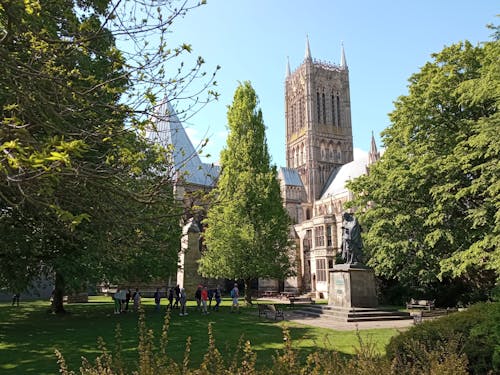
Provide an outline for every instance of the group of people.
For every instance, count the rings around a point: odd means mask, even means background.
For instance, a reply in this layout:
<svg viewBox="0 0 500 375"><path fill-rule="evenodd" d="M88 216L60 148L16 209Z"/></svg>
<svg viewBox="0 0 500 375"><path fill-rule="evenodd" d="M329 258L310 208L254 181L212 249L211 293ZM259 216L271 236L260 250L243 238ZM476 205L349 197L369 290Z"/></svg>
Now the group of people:
<svg viewBox="0 0 500 375"><path fill-rule="evenodd" d="M222 297L221 288L218 286L214 289L210 289L206 286L198 285L197 289L195 293L195 298L197 305L197 310L201 310L202 314L209 314L208 310L212 308L212 301L215 300L215 305L213 309L218 312Z"/></svg>
<svg viewBox="0 0 500 375"><path fill-rule="evenodd" d="M198 285L194 296L197 304L197 311L201 311L202 314L209 314L209 310L213 310L218 311L222 298L222 293L219 285L213 289L208 289L208 286ZM141 295L138 289L132 294L129 288L127 291L117 288L114 298L115 304L115 314L119 314L123 312L127 312L129 308L129 303L132 298L134 306L134 311L138 310L141 300ZM180 309L179 315L184 316L188 315L186 307L187 297L185 289L177 285L168 289L167 294L168 304L167 309L171 310L176 309ZM239 312L239 299L240 295L237 282L235 283L230 293L232 300L231 312ZM155 310L160 312L162 294L157 287L154 294ZM216 302L212 309L212 301Z"/></svg>
<svg viewBox="0 0 500 375"><path fill-rule="evenodd" d="M114 314L118 314L128 312L130 300L134 301L133 302L133 308L136 313L139 308L141 301L141 295L138 288L136 290L133 294L129 288L128 290L117 288L117 289L113 297L114 301Z"/></svg>

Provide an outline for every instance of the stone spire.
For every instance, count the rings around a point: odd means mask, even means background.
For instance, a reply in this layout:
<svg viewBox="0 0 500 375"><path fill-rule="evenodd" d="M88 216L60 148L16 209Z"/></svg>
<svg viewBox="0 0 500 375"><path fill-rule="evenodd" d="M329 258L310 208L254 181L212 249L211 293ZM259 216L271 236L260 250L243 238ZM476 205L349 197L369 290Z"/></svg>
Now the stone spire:
<svg viewBox="0 0 500 375"><path fill-rule="evenodd" d="M380 153L378 152L374 136L373 132L372 130L371 145L370 150L368 156L368 166L373 164L379 160L380 158Z"/></svg>
<svg viewBox="0 0 500 375"><path fill-rule="evenodd" d="M291 74L290 64L289 61L289 57L287 56L286 74L285 78L288 78Z"/></svg>
<svg viewBox="0 0 500 375"><path fill-rule="evenodd" d="M344 46L342 41L341 48L341 54L340 67L342 68L346 68L347 66L345 55Z"/></svg>
<svg viewBox="0 0 500 375"><path fill-rule="evenodd" d="M311 55L310 49L308 36L306 34L306 45L305 56L305 60L312 60Z"/></svg>

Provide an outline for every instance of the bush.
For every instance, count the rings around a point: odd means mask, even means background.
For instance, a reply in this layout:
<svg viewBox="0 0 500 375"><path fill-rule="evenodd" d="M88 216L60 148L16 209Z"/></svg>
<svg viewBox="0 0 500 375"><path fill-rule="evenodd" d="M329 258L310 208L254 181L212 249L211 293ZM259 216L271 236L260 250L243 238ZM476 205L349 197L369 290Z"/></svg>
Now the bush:
<svg viewBox="0 0 500 375"><path fill-rule="evenodd" d="M500 303L480 303L469 308L465 311L456 313L413 327L406 332L392 338L386 349L388 359L393 360L393 366L402 374L408 373L404 370L410 363L420 369L422 373L429 373L428 364L428 353L434 351L457 356L457 359L464 358L468 361L468 371L473 374L499 373L500 369Z"/></svg>
<svg viewBox="0 0 500 375"><path fill-rule="evenodd" d="M241 340L235 351L228 355L222 355L217 348L213 337L211 324L209 328L209 340L206 354L199 368L190 368L190 338L188 338L183 361L178 363L168 357L168 330L170 322L169 315L166 315L164 325L158 343L151 330L146 329L143 312L139 319L139 343L136 369L124 364L120 340L121 335L119 325L116 331L116 343L114 352L108 351L103 341L99 340L100 354L93 364L83 357L79 373L83 375L124 375L128 374L149 375L206 375L212 374L223 375L307 375L311 374L360 375L370 375L377 374L398 375L402 373L420 374L418 366L412 365L418 361L410 360L406 372L400 372L388 359L377 354L372 343L362 341L358 334L360 348L353 357L346 357L339 353L320 349L309 355L305 363L300 363L298 350L294 348L288 329L283 330L284 349L276 352L273 362L266 366L257 366L257 355L252 349L249 341ZM467 362L465 357L438 350L426 352L421 359L429 363L430 375L466 375ZM76 375L73 371L69 370L61 353L56 351L61 375Z"/></svg>

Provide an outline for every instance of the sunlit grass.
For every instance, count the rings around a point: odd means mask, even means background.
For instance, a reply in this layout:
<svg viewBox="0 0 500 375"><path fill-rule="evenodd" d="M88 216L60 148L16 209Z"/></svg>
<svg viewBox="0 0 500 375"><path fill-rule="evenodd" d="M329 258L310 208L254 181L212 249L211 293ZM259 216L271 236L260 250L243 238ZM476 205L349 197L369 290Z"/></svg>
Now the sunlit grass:
<svg viewBox="0 0 500 375"><path fill-rule="evenodd" d="M6 303L0 303L0 374L54 374L59 371L54 353L55 349L61 350L71 369L78 369L82 355L92 360L98 353L97 338L102 337L110 350L114 350L116 325L120 323L123 349L127 361L133 366L135 362L138 337L137 328L137 314L133 313L114 315L111 297L92 297L88 304L72 304L66 306L70 314L58 316L49 313L49 301L21 302L21 307L13 307ZM289 327L294 346L299 352L299 357L304 360L308 354L320 347L325 349L339 351L347 355L353 354L358 346L358 339L355 331L338 331L301 325L288 322L280 322L259 318L255 307L251 308L241 307L241 314L230 314L230 300L224 300L220 311L205 316L196 311L194 300L188 303L189 316L180 317L175 309L171 317L168 352L173 359L181 361L183 357L187 338L191 336L191 364L195 367L200 364L207 348L208 340L208 324L212 323L216 344L225 359L230 357L241 336L250 341L253 349L257 354L258 366L270 364L276 351L283 348L282 326ZM165 305L160 312L154 311L154 300L145 298L143 302L147 325L159 338L164 320ZM358 332L361 338L374 343L377 350L382 354L386 344L392 336L398 334L397 329L378 329Z"/></svg>

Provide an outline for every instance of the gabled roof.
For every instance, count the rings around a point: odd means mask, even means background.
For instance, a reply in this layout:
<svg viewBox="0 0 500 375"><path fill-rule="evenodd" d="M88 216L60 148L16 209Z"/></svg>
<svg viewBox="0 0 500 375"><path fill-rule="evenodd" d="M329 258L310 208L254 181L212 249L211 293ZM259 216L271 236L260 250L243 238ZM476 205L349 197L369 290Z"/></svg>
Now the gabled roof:
<svg viewBox="0 0 500 375"><path fill-rule="evenodd" d="M347 182L351 180L367 173L367 169L366 168L368 161L367 155L363 155L363 156L353 161L333 170L329 177L321 195L321 199L340 194L346 193L349 191L345 186Z"/></svg>
<svg viewBox="0 0 500 375"><path fill-rule="evenodd" d="M284 184L288 186L294 186L303 187L303 184L299 174L297 170L292 168L282 167L280 167L279 172L279 178L284 181Z"/></svg>
<svg viewBox="0 0 500 375"><path fill-rule="evenodd" d="M156 114L152 121L155 125L146 131L146 137L152 142L159 144L164 147L172 147L173 149L171 156L177 178L181 177L186 183L204 186L214 186L220 172L220 167L212 164L203 163L200 158L170 102L165 99L156 109Z"/></svg>

